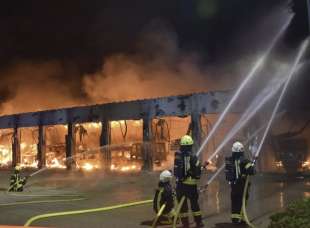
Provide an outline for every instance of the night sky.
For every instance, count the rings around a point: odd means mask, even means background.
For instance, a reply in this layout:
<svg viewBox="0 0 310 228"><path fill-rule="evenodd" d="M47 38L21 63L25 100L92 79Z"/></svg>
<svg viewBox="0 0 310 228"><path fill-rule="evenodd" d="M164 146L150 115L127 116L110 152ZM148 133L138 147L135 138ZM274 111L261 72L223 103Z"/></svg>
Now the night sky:
<svg viewBox="0 0 310 228"><path fill-rule="evenodd" d="M198 51L203 58L204 64L214 64L234 55L234 44L240 32L245 30L261 17L279 5L288 1L280 0L163 0L93 0L89 1L83 0L68 0L64 1L50 0L24 0L22 1L2 1L0 9L0 26L1 30L0 43L0 70L5 71L20 61L30 61L36 63L55 60L65 66L74 65L77 70L77 74L61 74L61 80L65 82L74 80L78 83L74 88L78 88L83 74L96 72L102 65L104 59L116 53L126 53L133 54L139 51L139 42L141 35L153 21L159 20L169 28L174 31L178 38L178 45L180 49ZM286 37L288 46L293 46L304 37L307 32L307 26L304 13L304 5L299 4L292 9L299 12L294 20ZM1 100L9 99L10 93L3 84L0 88Z"/></svg>
<svg viewBox="0 0 310 228"><path fill-rule="evenodd" d="M96 63L101 64L102 58L116 52L132 52L136 51L137 40L141 32L152 20L159 19L171 26L177 33L182 48L204 48L205 52L210 53L211 60L215 60L229 43L231 37L236 36L240 28L245 28L260 16L284 0L262 0L258 1L236 0L227 1L223 0L158 0L154 1L136 0L127 1L115 0L94 0L90 1L78 0L57 1L53 0L29 0L27 1L6 1L1 4L0 25L2 30L0 38L0 66L5 66L16 59L31 59L36 60L57 59L65 61L73 61L84 66L86 70L94 70Z"/></svg>

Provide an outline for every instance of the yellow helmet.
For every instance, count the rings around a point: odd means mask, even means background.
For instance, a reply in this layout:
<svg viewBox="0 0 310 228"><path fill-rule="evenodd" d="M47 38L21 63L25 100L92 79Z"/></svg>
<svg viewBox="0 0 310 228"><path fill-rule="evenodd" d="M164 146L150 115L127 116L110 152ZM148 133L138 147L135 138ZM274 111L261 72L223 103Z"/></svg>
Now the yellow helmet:
<svg viewBox="0 0 310 228"><path fill-rule="evenodd" d="M194 142L191 136L189 135L185 135L181 138L180 143L181 146L186 146L193 145L194 143Z"/></svg>
<svg viewBox="0 0 310 228"><path fill-rule="evenodd" d="M21 166L18 164L17 164L14 169L17 171L20 171L21 170Z"/></svg>

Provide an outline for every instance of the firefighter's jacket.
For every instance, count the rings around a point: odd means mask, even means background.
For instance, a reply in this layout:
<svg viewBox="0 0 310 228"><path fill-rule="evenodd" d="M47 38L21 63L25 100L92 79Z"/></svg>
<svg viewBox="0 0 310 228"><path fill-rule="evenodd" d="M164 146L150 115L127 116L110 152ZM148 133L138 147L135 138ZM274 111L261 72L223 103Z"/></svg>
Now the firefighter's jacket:
<svg viewBox="0 0 310 228"><path fill-rule="evenodd" d="M188 185L197 185L199 178L200 180L201 174L201 164L199 160L196 155L192 155L191 153L183 153L179 151L177 151L175 155L174 168L174 174L176 178L177 183L180 183Z"/></svg>
<svg viewBox="0 0 310 228"><path fill-rule="evenodd" d="M10 184L9 191L13 191L14 192L19 191L23 191L23 187L26 183L26 179L28 178L24 177L20 177L22 176L18 173L14 173L13 175L12 173L10 180Z"/></svg>
<svg viewBox="0 0 310 228"><path fill-rule="evenodd" d="M255 173L255 168L253 162L249 161L251 160L246 159L242 156L243 157L237 158L232 157L226 158L226 168L225 173L226 171L226 178L230 183L234 184L245 179L248 175L254 175Z"/></svg>
<svg viewBox="0 0 310 228"><path fill-rule="evenodd" d="M175 194L171 185L170 182L162 183L164 182L159 182L158 187L156 191L155 196L153 202L153 209L157 214L163 204L166 204L166 206L163 212L163 215L167 215L168 214L174 209L175 195Z"/></svg>

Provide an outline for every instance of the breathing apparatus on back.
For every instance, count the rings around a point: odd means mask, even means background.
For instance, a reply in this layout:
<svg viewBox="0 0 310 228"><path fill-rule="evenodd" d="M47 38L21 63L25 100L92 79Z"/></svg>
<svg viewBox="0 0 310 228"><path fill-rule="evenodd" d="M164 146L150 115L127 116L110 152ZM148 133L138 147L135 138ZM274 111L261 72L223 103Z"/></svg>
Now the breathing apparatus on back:
<svg viewBox="0 0 310 228"><path fill-rule="evenodd" d="M239 178L238 173L236 170L240 169L240 160L244 159L244 147L242 143L238 141L236 141L233 145L231 151L232 149L232 156L230 157L226 157L225 160L225 173L226 179L229 183L233 183L234 182Z"/></svg>

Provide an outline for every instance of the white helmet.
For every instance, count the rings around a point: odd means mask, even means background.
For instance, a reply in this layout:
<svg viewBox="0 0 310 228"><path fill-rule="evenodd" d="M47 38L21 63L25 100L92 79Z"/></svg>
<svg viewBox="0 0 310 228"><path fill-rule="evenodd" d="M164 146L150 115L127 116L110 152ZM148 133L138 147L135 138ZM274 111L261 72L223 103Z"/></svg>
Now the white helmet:
<svg viewBox="0 0 310 228"><path fill-rule="evenodd" d="M232 148L232 152L237 152L235 153L244 152L244 148L243 144L238 141L237 141L233 144Z"/></svg>
<svg viewBox="0 0 310 228"><path fill-rule="evenodd" d="M161 182L167 182L171 180L172 178L172 173L169 171L168 170L164 170L163 173L162 171L159 178Z"/></svg>

